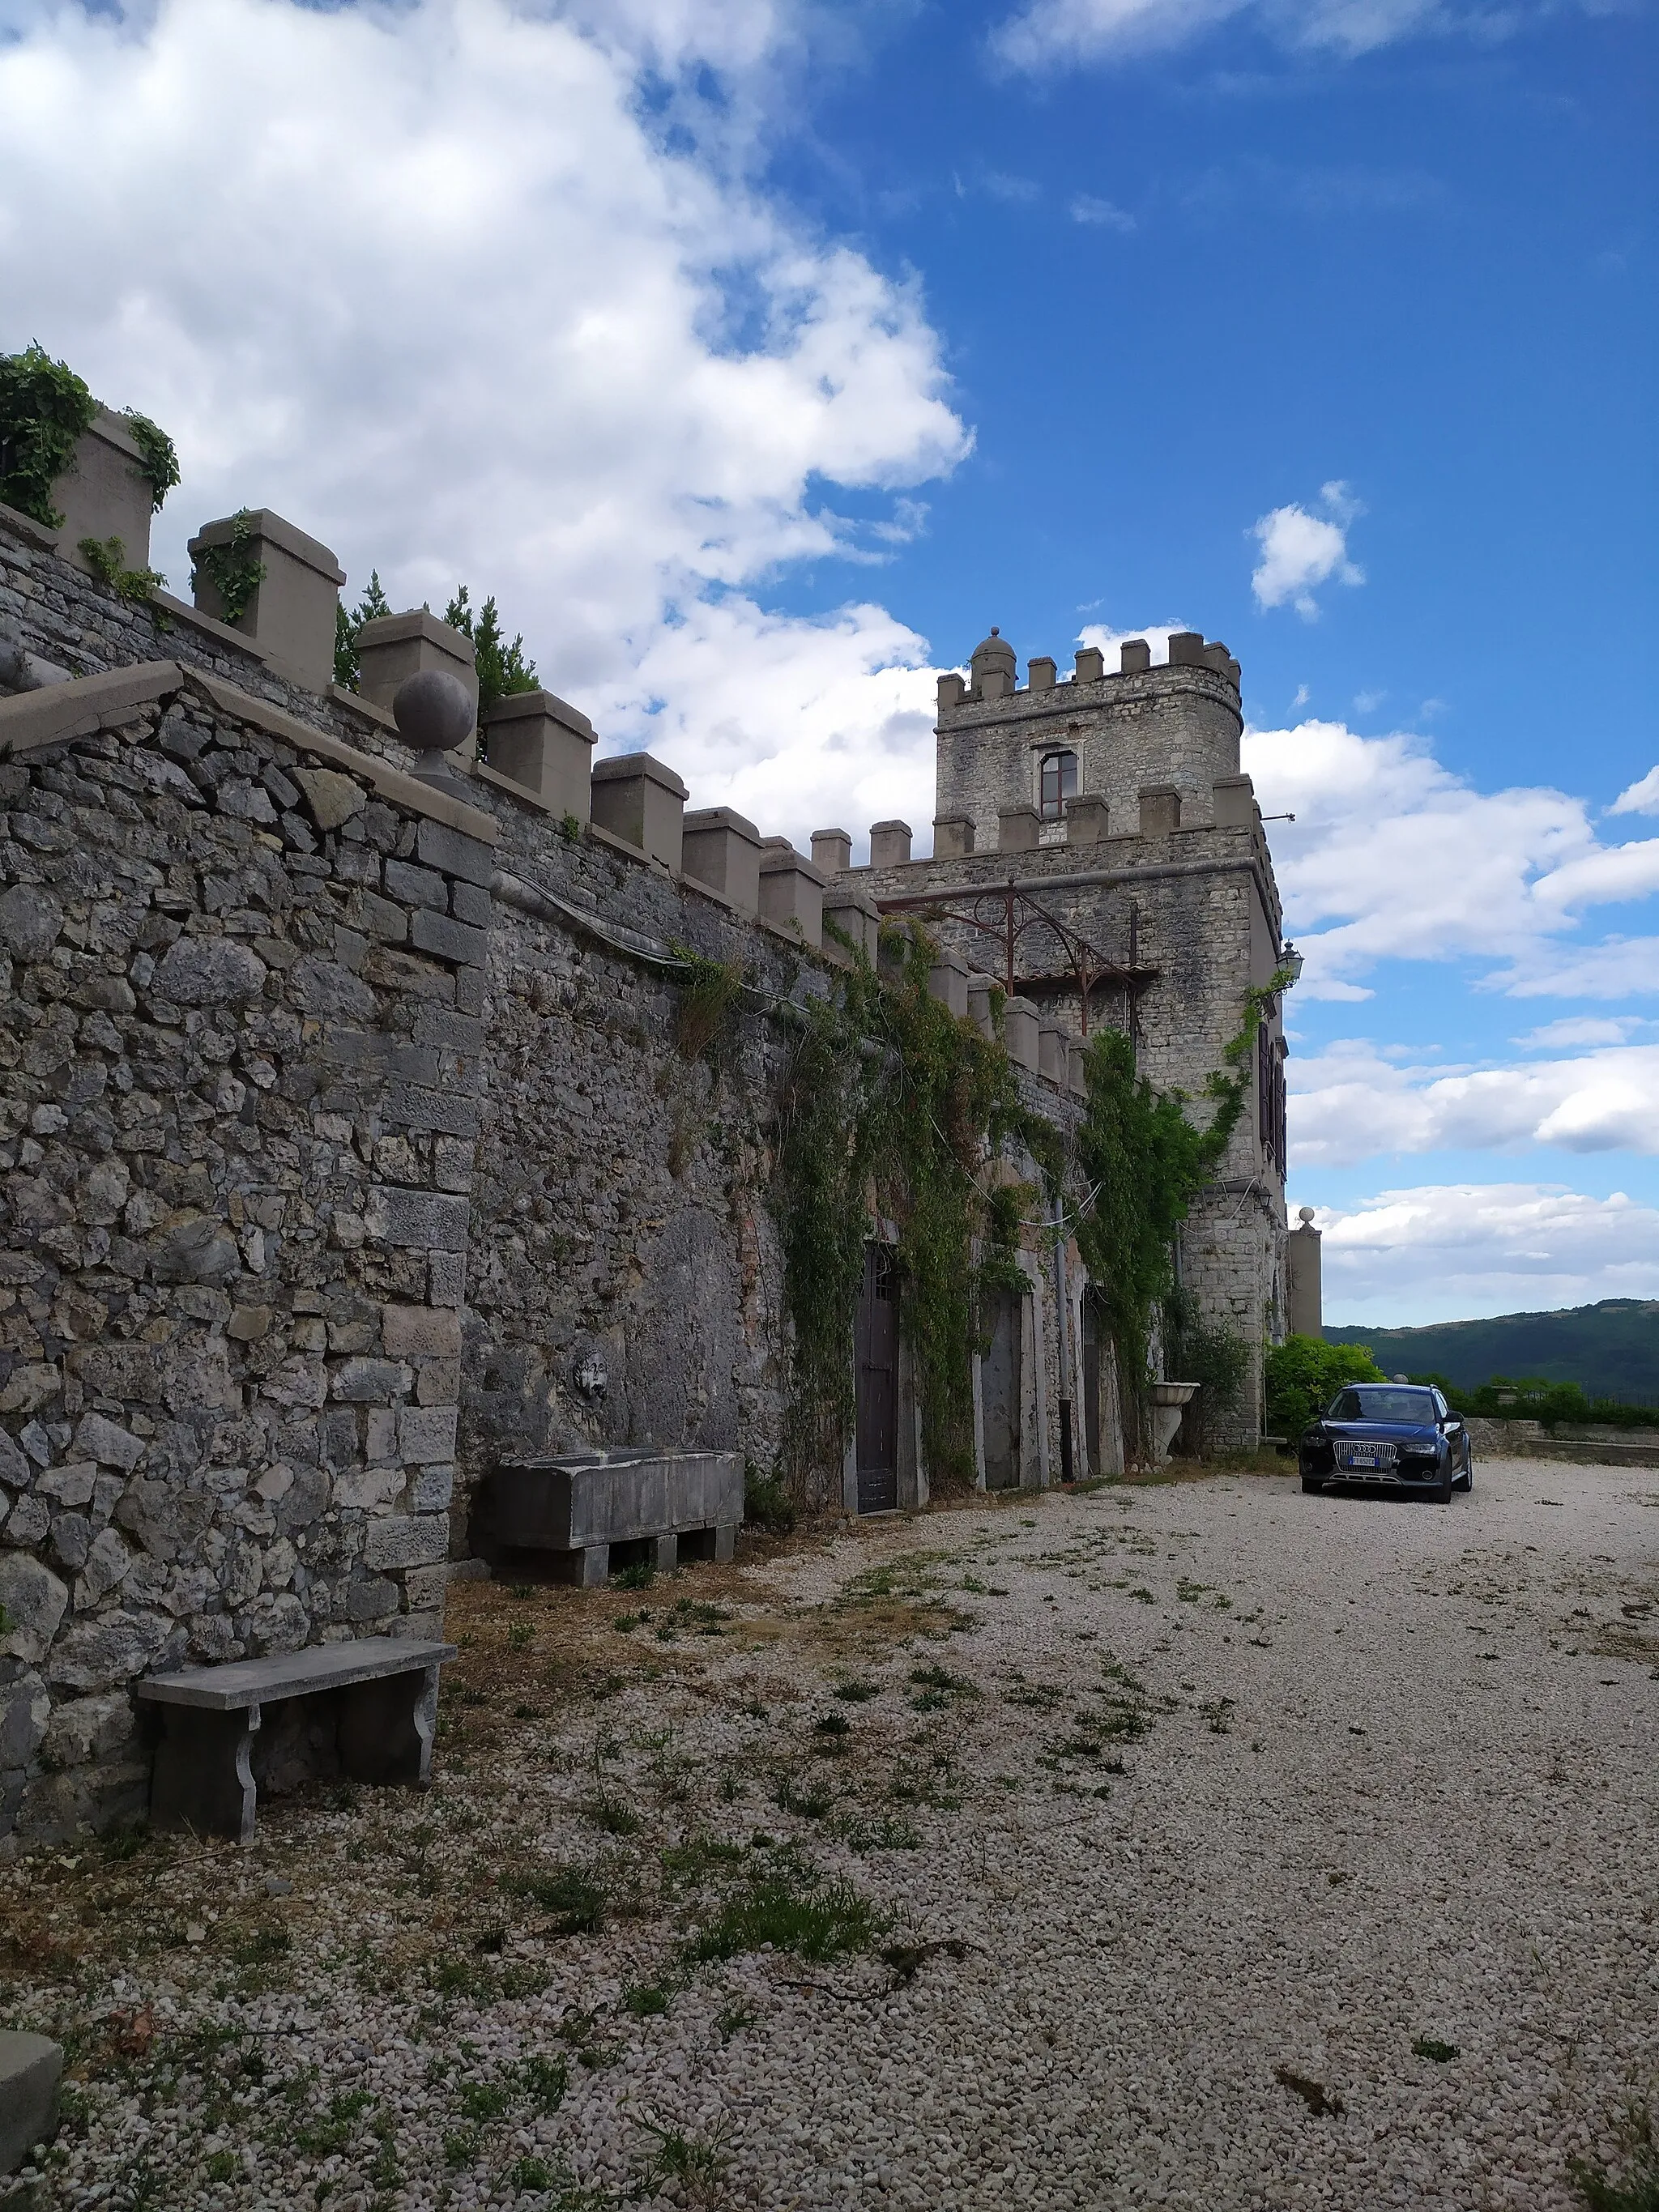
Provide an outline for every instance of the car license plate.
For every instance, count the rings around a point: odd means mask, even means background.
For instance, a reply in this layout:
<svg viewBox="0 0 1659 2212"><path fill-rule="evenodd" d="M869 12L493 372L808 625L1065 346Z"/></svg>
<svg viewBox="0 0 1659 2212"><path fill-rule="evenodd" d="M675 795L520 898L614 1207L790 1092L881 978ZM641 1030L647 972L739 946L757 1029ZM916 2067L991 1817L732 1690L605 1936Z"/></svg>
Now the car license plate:
<svg viewBox="0 0 1659 2212"><path fill-rule="evenodd" d="M1352 1449L1343 1455L1343 1465L1352 1469L1379 1469L1388 1463L1379 1451L1362 1449Z"/></svg>

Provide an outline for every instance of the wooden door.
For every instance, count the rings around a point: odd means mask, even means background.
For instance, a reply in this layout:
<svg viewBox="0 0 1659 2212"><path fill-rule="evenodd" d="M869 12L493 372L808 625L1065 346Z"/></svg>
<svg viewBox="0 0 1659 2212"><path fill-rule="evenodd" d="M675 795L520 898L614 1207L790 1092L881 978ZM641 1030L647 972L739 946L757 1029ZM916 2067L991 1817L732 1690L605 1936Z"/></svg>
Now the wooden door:
<svg viewBox="0 0 1659 2212"><path fill-rule="evenodd" d="M858 1308L855 1334L856 1389L855 1444L858 1506L860 1514L897 1510L898 1328L896 1255L891 1246L869 1241L865 1247L865 1277Z"/></svg>
<svg viewBox="0 0 1659 2212"><path fill-rule="evenodd" d="M1082 1356L1085 1471L1089 1480L1097 1479L1101 1472L1101 1422L1100 1320L1097 1297L1092 1290L1085 1290L1082 1300Z"/></svg>
<svg viewBox="0 0 1659 2212"><path fill-rule="evenodd" d="M1021 1472L1021 1346L1024 1300L1013 1291L1001 1290L988 1293L988 1309L983 1315L987 1346L981 1360L981 1413L987 1488L1000 1489L1018 1486Z"/></svg>

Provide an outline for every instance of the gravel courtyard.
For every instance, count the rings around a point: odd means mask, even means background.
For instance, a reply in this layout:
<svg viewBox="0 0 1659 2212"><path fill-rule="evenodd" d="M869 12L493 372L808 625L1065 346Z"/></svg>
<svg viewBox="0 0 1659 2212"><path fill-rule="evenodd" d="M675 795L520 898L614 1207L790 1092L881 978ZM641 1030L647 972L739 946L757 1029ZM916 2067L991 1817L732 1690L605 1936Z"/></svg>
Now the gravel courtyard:
<svg viewBox="0 0 1659 2212"><path fill-rule="evenodd" d="M435 1785L427 1798L326 1785L264 1808L253 1849L137 1838L0 1869L0 2023L42 2028L70 2045L69 2119L24 2201L39 2207L554 2207L590 2212L637 2198L738 2207L1340 2208L1583 2212L1573 2160L1626 2183L1645 2169L1631 2115L1659 2098L1659 1473L1491 1462L1450 1507L1301 1490L1261 1474L1006 1500L781 1542L630 1591L457 1585Z"/></svg>

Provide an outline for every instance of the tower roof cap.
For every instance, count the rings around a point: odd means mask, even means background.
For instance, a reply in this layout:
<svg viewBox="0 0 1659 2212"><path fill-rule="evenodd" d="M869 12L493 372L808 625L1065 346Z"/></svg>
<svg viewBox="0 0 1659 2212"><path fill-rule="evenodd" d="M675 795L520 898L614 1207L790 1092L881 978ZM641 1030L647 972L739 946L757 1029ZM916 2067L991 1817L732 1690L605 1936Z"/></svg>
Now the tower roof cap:
<svg viewBox="0 0 1659 2212"><path fill-rule="evenodd" d="M971 657L970 665L975 675L987 669L1003 669L1012 678L1016 669L1016 658L1013 647L994 625L989 635L975 650Z"/></svg>

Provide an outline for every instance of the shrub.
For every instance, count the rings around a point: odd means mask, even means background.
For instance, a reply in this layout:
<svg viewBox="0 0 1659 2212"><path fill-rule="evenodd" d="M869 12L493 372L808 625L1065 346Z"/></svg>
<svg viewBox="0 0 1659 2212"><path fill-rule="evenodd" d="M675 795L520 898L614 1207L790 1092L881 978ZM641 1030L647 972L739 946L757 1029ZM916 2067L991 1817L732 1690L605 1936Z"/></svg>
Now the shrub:
<svg viewBox="0 0 1659 2212"><path fill-rule="evenodd" d="M1367 1346L1328 1343L1315 1338L1292 1334L1282 1345L1268 1348L1266 1363L1267 1425L1269 1432L1294 1440L1310 1422L1317 1419L1346 1382L1386 1380Z"/></svg>
<svg viewBox="0 0 1659 2212"><path fill-rule="evenodd" d="M775 1469L763 1474L751 1460L745 1460L744 1503L744 1522L775 1534L788 1534L795 1528L798 1508L781 1474Z"/></svg>

